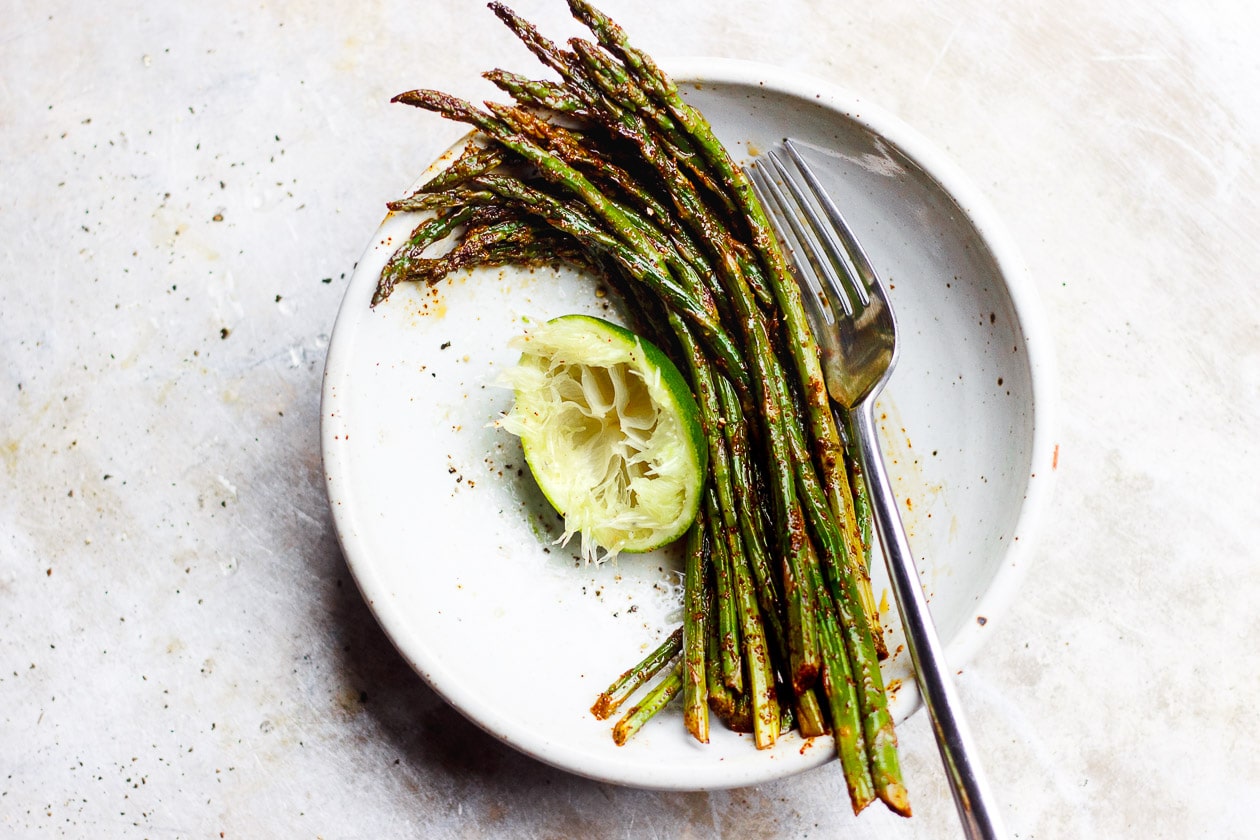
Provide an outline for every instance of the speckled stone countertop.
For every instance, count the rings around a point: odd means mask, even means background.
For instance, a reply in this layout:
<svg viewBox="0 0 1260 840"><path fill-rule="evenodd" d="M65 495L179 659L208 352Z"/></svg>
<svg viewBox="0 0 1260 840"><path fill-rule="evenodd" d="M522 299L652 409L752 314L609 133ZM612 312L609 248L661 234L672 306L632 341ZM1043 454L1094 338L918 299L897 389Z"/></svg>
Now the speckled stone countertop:
<svg viewBox="0 0 1260 840"><path fill-rule="evenodd" d="M326 346L343 289L384 208L461 130L388 103L392 94L421 85L476 95L479 71L526 58L481 2L78 3L10 4L0 40L0 681L0 833L7 837L777 837L946 838L958 830L924 715L899 730L917 816L848 815L835 765L757 788L684 795L599 785L540 764L503 746L445 705L407 666L377 626L348 573L328 516L318 442L320 383ZM884 106L945 150L982 187L1022 248L1054 329L1061 398L1056 491L1018 600L959 680L1010 833L1017 838L1255 837L1259 790L1260 602L1257 423L1260 412L1260 66L1254 47L1260 12L1252 3L1153 4L1128 0L917 3L694 2L661 7L611 0L605 6L653 54L747 57L822 76ZM550 32L576 33L561 0L521 0L517 9Z"/></svg>

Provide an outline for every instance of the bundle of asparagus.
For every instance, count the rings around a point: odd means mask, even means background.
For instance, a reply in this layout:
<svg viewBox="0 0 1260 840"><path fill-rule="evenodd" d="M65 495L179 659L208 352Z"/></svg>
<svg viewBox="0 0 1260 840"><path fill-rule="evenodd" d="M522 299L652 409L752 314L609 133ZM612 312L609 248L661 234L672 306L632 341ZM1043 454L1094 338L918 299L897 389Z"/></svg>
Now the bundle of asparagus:
<svg viewBox="0 0 1260 840"><path fill-rule="evenodd" d="M870 534L861 477L842 444L797 285L751 184L705 120L647 54L630 44L621 28L584 0L568 0L572 12L596 37L558 46L505 6L491 2L491 9L559 79L551 82L496 69L485 75L514 100L481 107L434 90L412 90L394 99L473 126L475 138L447 168L390 208L430 212L383 269L373 305L385 300L398 282L430 282L465 266L565 262L596 273L617 289L637 316L635 328L668 352L690 379L711 453L705 502L687 537L683 627L600 696L591 711L604 719L656 675L666 672L613 728L620 744L679 693L688 732L707 743L710 710L765 749L793 725L806 738L832 733L855 814L878 797L897 813L910 815L880 665L885 650L869 581ZM450 239L455 244L439 257L423 256L432 245Z"/></svg>

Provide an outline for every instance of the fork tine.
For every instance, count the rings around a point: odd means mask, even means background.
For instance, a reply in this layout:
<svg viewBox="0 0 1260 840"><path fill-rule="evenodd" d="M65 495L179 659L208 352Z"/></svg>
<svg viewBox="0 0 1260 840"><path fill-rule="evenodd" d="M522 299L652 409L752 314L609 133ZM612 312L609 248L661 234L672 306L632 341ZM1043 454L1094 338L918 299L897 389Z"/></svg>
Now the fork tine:
<svg viewBox="0 0 1260 840"><path fill-rule="evenodd" d="M811 241L818 258L817 263L832 294L843 302L847 314L852 316L868 304L869 299L834 224L830 223L826 208L821 203L825 196L813 172L798 154L793 154L788 162L777 149L769 152L766 157L792 196L798 214L804 216L805 226L812 234Z"/></svg>
<svg viewBox="0 0 1260 840"><path fill-rule="evenodd" d="M801 176L809 186L812 200L811 205L814 209L820 208L831 224L822 224L818 217L813 219L817 227L826 230L832 248L842 242L846 266L858 281L858 293L862 295L864 305L869 302L868 292L873 292L882 298L886 296L881 281L868 255L854 234L846 219L801 153L799 141L787 138L782 145L794 163ZM794 182L790 182L790 186L796 186Z"/></svg>
<svg viewBox="0 0 1260 840"><path fill-rule="evenodd" d="M838 303L846 317L854 317L854 303L849 294L842 293L848 284L840 282L836 272L845 270L842 263L837 264L838 250L819 240L821 225L817 224L817 212L805 204L800 188L776 152L772 150L753 166L757 176L755 181L778 209L777 215L787 224L780 226L780 232L799 259L807 260L813 270L799 272L811 285L820 302ZM828 311L827 324L835 324L835 314ZM763 172L763 166L772 169L773 173ZM785 193L780 183L788 187ZM823 308L830 310L824 303Z"/></svg>
<svg viewBox="0 0 1260 840"><path fill-rule="evenodd" d="M841 405L850 408L884 386L898 359L897 323L886 293L871 262L800 149L813 147L788 138L777 148L766 152L748 166L749 175L785 247L792 253L793 272L801 286L809 320L818 342L828 393Z"/></svg>
<svg viewBox="0 0 1260 840"><path fill-rule="evenodd" d="M753 187L763 205L778 219L787 221L787 225L779 224L776 229L790 252L799 258L808 260L814 271L802 270L793 265L792 269L798 281L806 286L810 293L803 296L811 317L817 317L830 329L836 325L836 313L832 310L831 297L820 281L820 268L817 264L814 255L815 249L801 240L801 236L809 236L809 231L803 228L792 204L766 169L764 162L758 159L747 167Z"/></svg>

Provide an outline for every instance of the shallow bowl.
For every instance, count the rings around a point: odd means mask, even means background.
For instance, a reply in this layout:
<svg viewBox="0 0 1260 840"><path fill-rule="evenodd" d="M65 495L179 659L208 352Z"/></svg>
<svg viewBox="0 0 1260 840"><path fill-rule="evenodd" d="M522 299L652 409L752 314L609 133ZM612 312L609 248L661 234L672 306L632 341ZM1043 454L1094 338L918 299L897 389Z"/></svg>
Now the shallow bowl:
<svg viewBox="0 0 1260 840"><path fill-rule="evenodd" d="M381 307L368 306L381 268L415 221L390 215L374 234L347 290L329 346L322 397L322 447L333 519L348 565L370 608L399 651L432 688L478 725L515 748L568 771L613 783L659 789L711 789L756 784L816 767L835 756L829 737L805 741L790 733L767 751L716 723L710 745L699 745L684 733L679 710L667 708L626 746L614 746L608 723L588 712L598 693L679 623L679 558L673 549L596 566L581 564L573 547L557 546L558 520L532 482L516 439L493 427L512 399L500 376L516 359L507 342L530 320L575 312L617 317L615 302L594 280L566 270L479 270L453 276L430 288L402 287ZM822 161L823 176L888 285L901 328L902 358L878 409L886 455L935 620L953 667L965 665L1010 605L1053 468L1051 346L1038 302L1015 247L982 196L952 163L905 124L849 93L795 73L742 61L691 60L668 63L688 99L703 111L734 155L745 161L787 135L834 151ZM902 634L891 608L885 618L893 657L884 665L895 715L902 720L919 706ZM888 589L879 563L872 574L877 598Z"/></svg>

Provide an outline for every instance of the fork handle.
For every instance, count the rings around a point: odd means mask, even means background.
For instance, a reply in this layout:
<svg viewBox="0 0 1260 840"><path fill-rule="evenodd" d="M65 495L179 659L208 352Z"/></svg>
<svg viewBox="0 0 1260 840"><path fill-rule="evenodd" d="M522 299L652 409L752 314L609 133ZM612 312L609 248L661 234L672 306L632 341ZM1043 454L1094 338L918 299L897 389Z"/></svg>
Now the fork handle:
<svg viewBox="0 0 1260 840"><path fill-rule="evenodd" d="M957 809L967 838L994 840L1005 836L974 746L927 603L883 459L874 416L874 399L866 399L854 412L853 421L858 442L859 459L868 483L873 511L884 552L892 588L902 621L920 692L929 715Z"/></svg>

